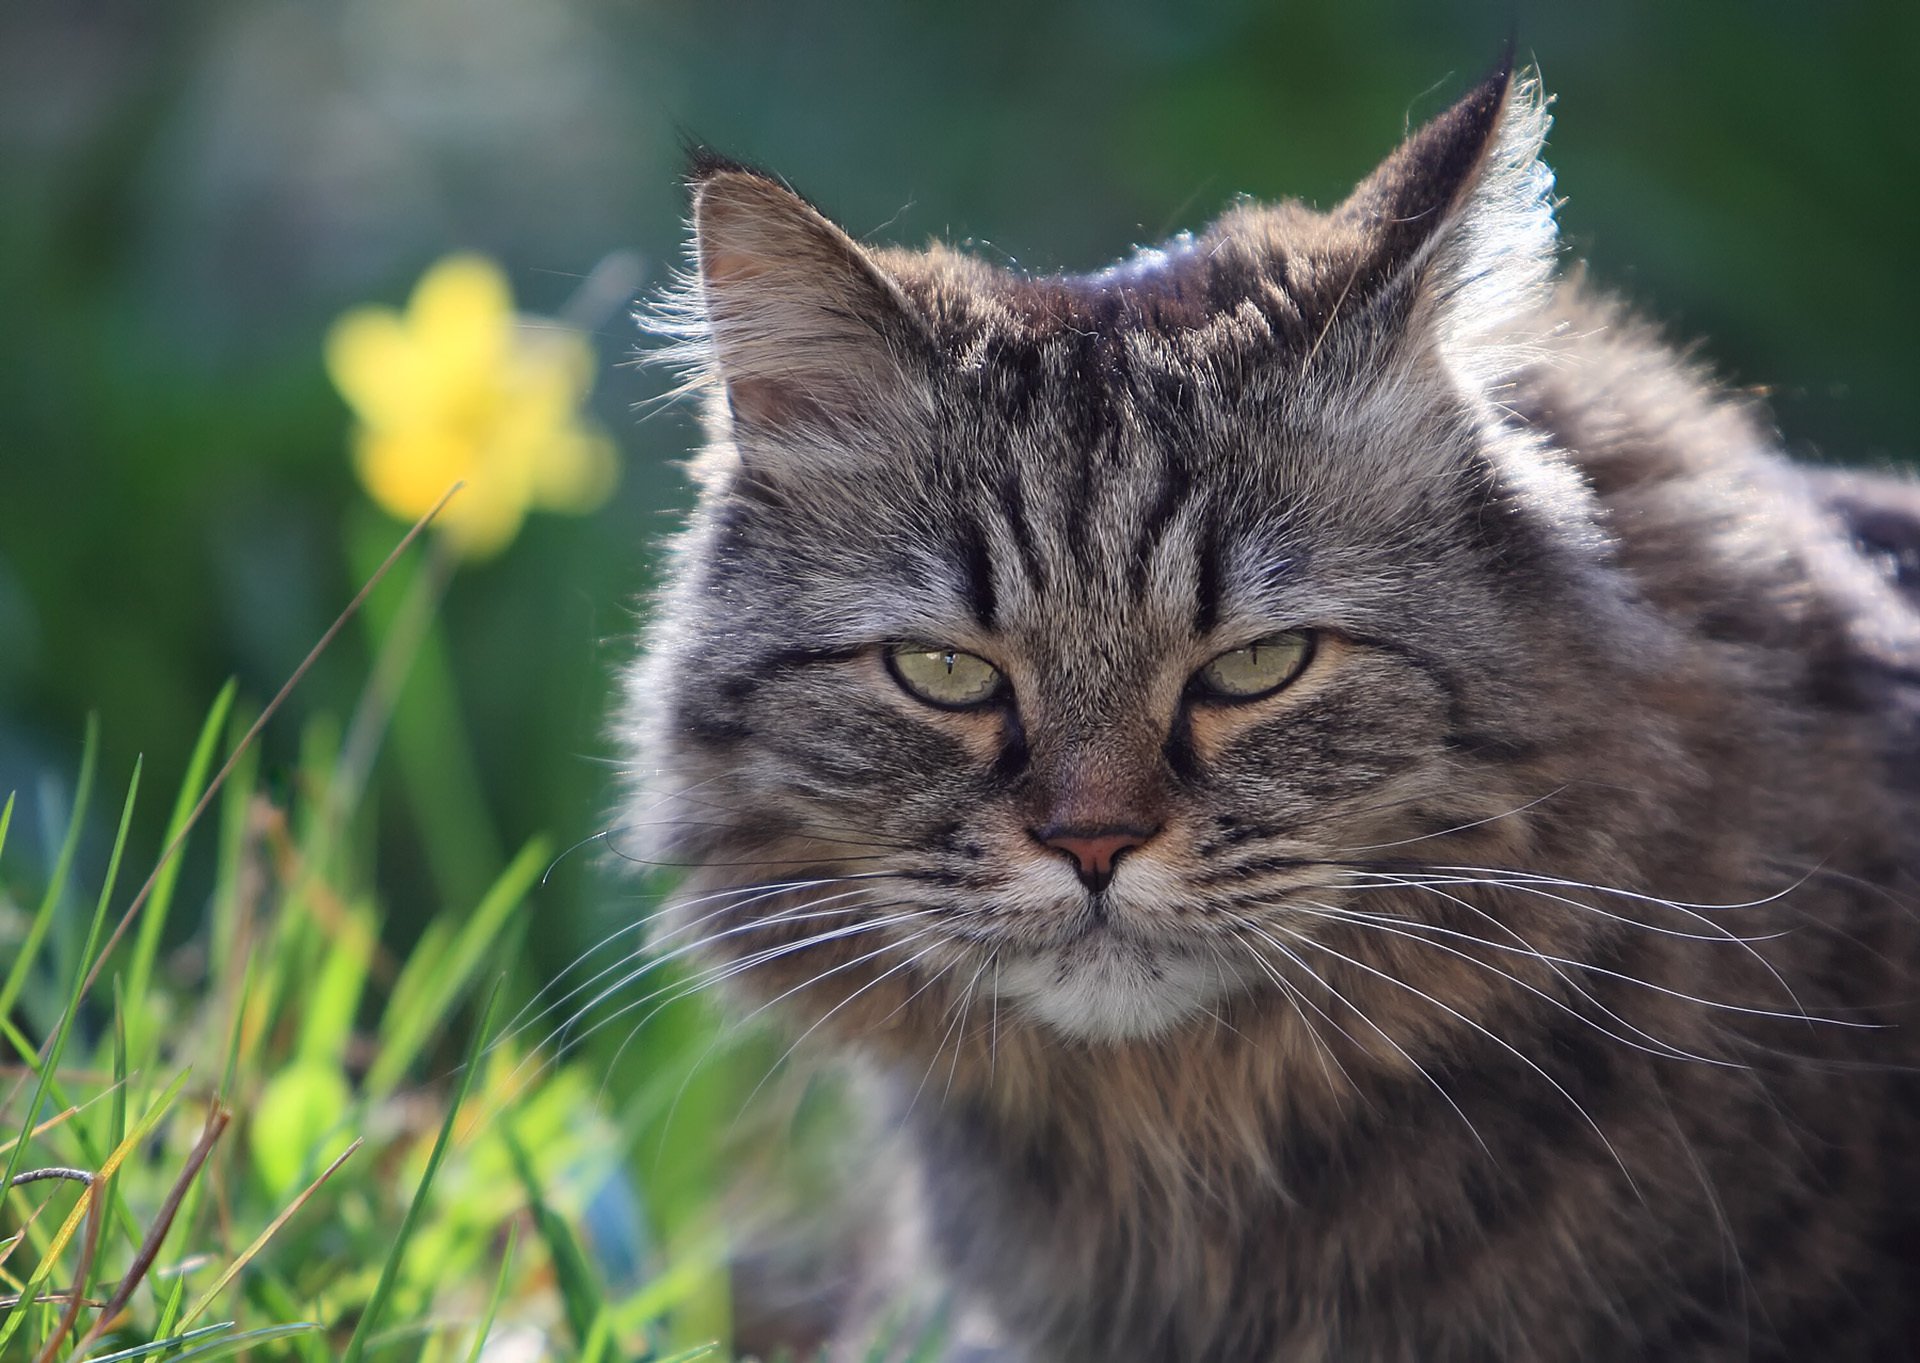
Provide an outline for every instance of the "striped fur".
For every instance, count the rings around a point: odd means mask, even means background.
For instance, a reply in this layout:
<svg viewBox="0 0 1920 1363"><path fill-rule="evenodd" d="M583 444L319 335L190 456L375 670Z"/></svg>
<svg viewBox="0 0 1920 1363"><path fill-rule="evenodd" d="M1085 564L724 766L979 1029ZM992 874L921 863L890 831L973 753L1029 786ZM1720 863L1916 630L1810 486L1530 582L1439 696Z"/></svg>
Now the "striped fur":
<svg viewBox="0 0 1920 1363"><path fill-rule="evenodd" d="M1414 136L1332 213L1243 203L1206 230L1087 277L1025 278L955 252L866 249L773 178L716 160L695 167L695 268L657 317L707 414L698 510L678 541L619 730L632 758L622 850L690 868L673 935L739 998L863 1066L905 1152L897 1224L966 1325L955 1355L1026 1360L1904 1359L1916 1278L1915 883L1920 804L1920 493L1882 480L1811 475L1786 464L1763 418L1555 262L1544 99L1503 69ZM972 712L932 709L892 682L881 654L903 643L978 653L1010 679L1012 702ZM1248 705L1209 704L1190 681L1212 657L1281 630L1319 641L1298 681ZM1097 892L1038 833L1060 821L1150 829Z"/></svg>

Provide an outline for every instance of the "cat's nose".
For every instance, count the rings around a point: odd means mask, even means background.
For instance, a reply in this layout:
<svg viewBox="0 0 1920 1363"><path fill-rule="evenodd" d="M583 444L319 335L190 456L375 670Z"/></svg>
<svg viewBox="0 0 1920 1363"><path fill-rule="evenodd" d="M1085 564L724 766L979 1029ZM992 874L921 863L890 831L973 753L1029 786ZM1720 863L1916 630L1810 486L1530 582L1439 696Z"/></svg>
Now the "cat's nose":
<svg viewBox="0 0 1920 1363"><path fill-rule="evenodd" d="M1063 828L1056 826L1033 831L1035 838L1047 847L1064 853L1073 859L1081 879L1091 890L1103 889L1111 880L1115 864L1121 855L1146 843L1157 830L1146 830L1130 827L1082 828Z"/></svg>

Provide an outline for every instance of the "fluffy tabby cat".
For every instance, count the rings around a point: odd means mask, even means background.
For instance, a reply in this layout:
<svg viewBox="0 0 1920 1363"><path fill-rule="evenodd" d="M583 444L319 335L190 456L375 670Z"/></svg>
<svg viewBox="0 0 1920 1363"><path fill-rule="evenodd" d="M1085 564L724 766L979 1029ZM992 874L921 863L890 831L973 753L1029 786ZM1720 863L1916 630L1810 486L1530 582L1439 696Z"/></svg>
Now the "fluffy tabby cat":
<svg viewBox="0 0 1920 1363"><path fill-rule="evenodd" d="M698 491L621 724L634 777L622 846L692 869L662 943L873 1075L907 1154L898 1251L934 1265L978 1356L1047 1363L1119 1360L1906 1359L1920 1330L1915 873L1920 864L1920 497L1907 485L1791 467L1753 403L1720 390L1624 310L1557 266L1544 99L1504 68L1410 138L1334 210L1242 203L1206 229L1087 276L1027 277L956 252L866 249L772 177L712 159L693 172L696 272L666 320L708 401Z"/></svg>

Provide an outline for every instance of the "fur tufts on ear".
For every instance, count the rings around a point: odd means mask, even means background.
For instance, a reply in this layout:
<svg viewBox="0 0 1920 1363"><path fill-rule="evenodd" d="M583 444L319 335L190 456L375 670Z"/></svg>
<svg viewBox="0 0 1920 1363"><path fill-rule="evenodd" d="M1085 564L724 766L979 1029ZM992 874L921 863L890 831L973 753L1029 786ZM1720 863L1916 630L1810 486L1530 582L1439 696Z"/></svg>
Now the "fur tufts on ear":
<svg viewBox="0 0 1920 1363"><path fill-rule="evenodd" d="M1370 242L1360 275L1384 293L1404 282L1418 290L1418 303L1434 317L1443 354L1471 381L1495 383L1517 358L1496 336L1507 322L1536 304L1552 277L1556 246L1552 173L1540 156L1551 119L1536 75L1514 73L1505 59L1497 69L1456 104L1413 134L1336 210L1335 217L1363 233Z"/></svg>
<svg viewBox="0 0 1920 1363"><path fill-rule="evenodd" d="M706 153L697 153L692 170L694 271L651 318L652 329L679 342L670 357L689 366L688 388L712 387L724 402L722 413L738 435L846 438L913 405L912 372L923 364L928 335L913 305L855 242L799 196L771 178Z"/></svg>

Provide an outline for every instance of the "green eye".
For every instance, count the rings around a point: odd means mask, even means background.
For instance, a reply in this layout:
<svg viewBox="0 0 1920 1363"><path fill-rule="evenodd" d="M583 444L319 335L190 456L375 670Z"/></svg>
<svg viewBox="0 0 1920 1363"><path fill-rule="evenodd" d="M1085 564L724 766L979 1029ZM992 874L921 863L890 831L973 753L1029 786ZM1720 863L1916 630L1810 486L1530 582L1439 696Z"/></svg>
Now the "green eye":
<svg viewBox="0 0 1920 1363"><path fill-rule="evenodd" d="M1196 689L1210 698L1236 701L1257 699L1278 691L1296 678L1313 656L1313 640L1310 634L1290 631L1273 635L1220 655L1200 669L1195 676Z"/></svg>
<svg viewBox="0 0 1920 1363"><path fill-rule="evenodd" d="M887 666L894 678L908 693L929 704L943 708L962 709L979 707L996 699L1004 688L1004 678L998 669L978 656L954 650L934 650L907 647L890 650L886 655Z"/></svg>

